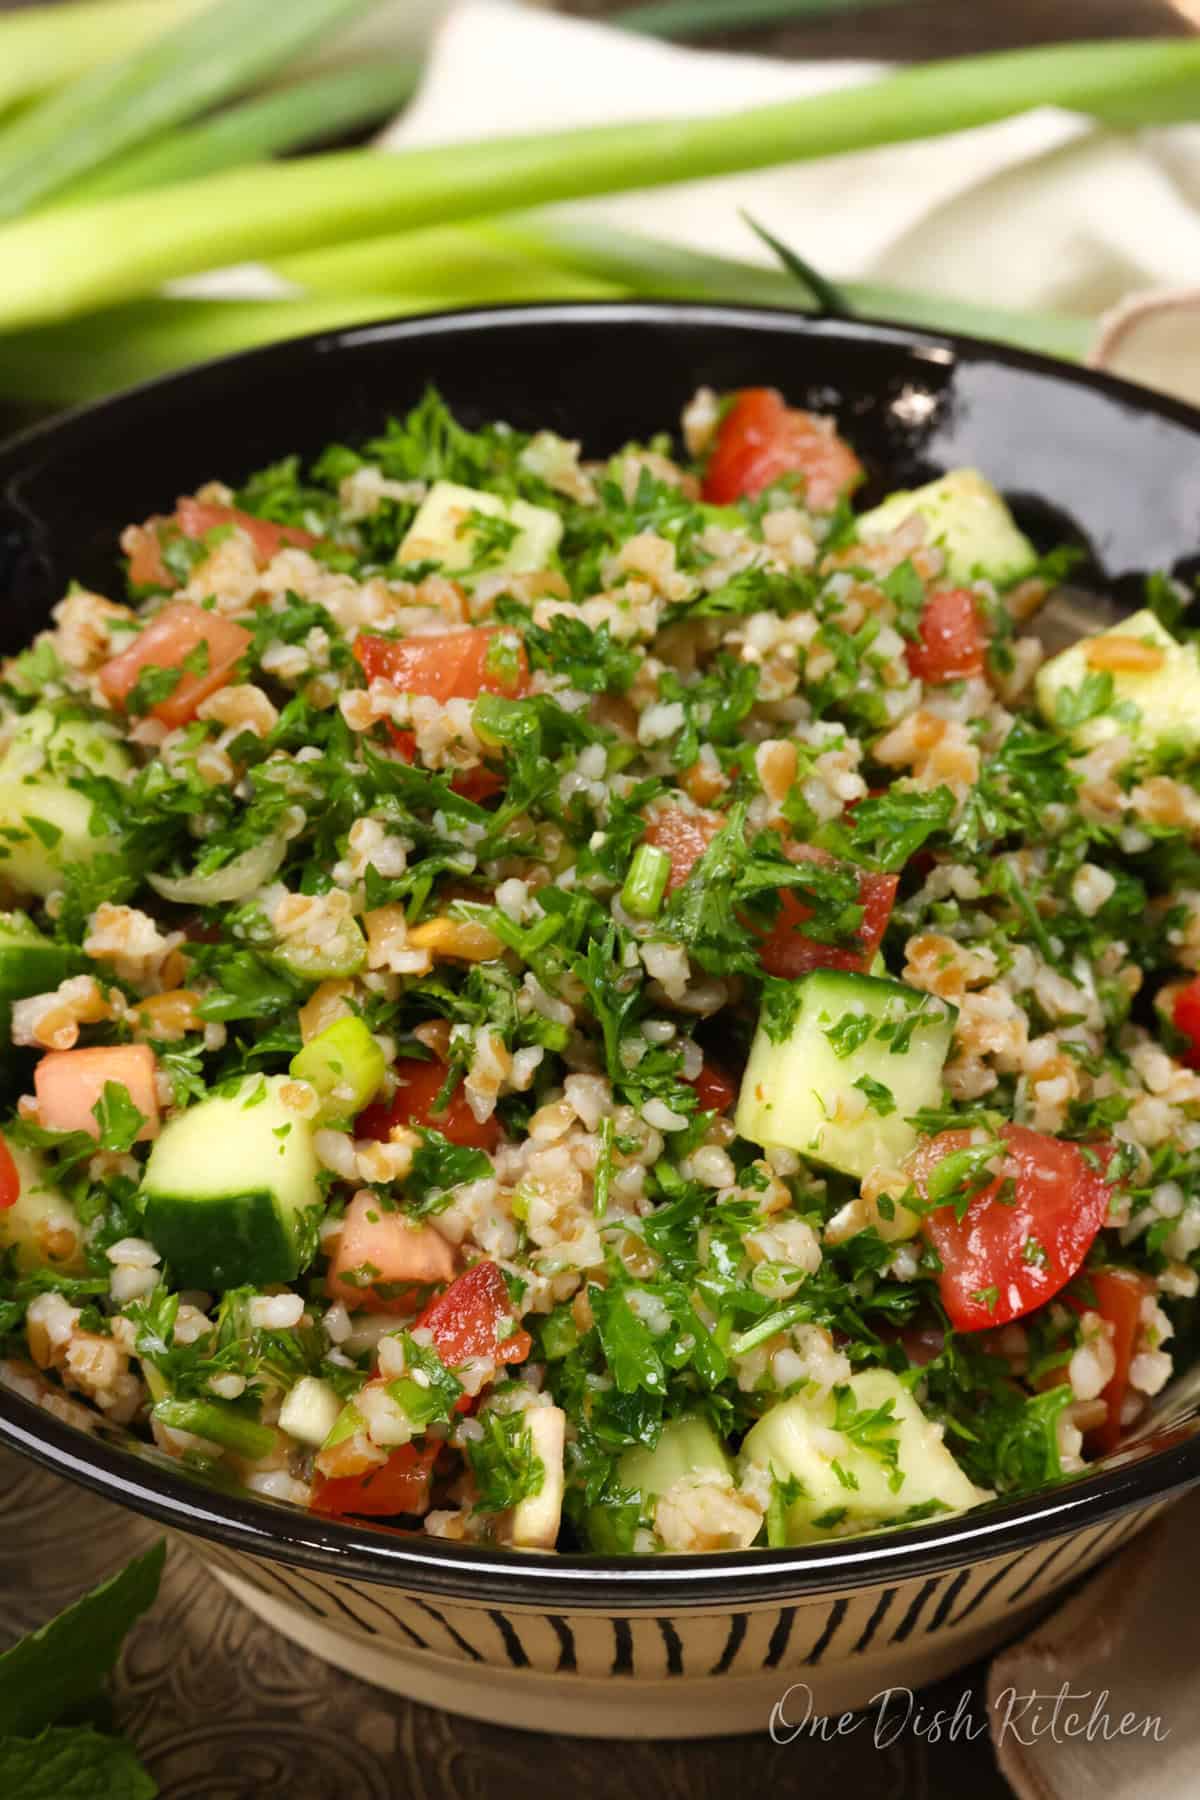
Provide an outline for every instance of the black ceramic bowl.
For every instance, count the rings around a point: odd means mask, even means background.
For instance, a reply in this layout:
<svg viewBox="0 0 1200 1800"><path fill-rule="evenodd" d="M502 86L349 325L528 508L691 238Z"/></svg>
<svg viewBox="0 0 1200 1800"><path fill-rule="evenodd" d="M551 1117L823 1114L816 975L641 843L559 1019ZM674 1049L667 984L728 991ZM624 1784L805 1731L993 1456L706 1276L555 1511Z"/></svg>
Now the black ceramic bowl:
<svg viewBox="0 0 1200 1800"><path fill-rule="evenodd" d="M737 307L612 302L498 309L379 324L287 343L173 376L31 431L0 450L0 588L4 650L15 650L39 628L70 577L114 592L119 531L215 476L233 478L286 453L368 436L434 382L468 425L503 417L519 427L551 426L597 455L664 427L696 386L778 385L795 402L834 412L869 469L869 498L961 464L979 465L1006 493L1021 523L1041 546L1073 541L1087 553L1078 581L1135 602L1141 576L1157 568L1192 577L1200 566L1200 413L1105 377L970 340ZM808 1682L819 1706L840 1711L892 1682L912 1686L948 1671L1018 1629L1046 1598L1140 1528L1200 1474L1200 1418L1182 1382L1135 1444L1068 1486L938 1523L801 1549L632 1560L490 1552L314 1516L209 1484L101 1427L88 1435L0 1389L0 1441L181 1531L253 1607L343 1667L431 1702L533 1728L661 1737L756 1728L791 1682Z"/></svg>

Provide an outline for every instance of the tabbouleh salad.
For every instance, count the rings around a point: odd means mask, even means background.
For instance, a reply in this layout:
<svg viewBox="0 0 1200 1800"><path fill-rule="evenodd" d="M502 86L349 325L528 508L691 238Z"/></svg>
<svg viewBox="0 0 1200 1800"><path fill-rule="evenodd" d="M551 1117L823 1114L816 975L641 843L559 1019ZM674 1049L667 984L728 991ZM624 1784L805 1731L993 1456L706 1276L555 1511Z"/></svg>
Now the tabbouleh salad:
<svg viewBox="0 0 1200 1800"><path fill-rule="evenodd" d="M1032 624L1064 561L1039 557L985 477L964 469L855 513L861 464L828 421L758 389L691 399L681 430L593 464L551 431L466 430L434 393L373 441L209 486L123 534L128 598L71 589L36 642L0 673L0 1028L10 1100L0 1145L0 1373L7 1387L86 1427L101 1414L189 1466L221 1465L253 1491L328 1515L383 1518L448 1539L625 1553L805 1543L940 1515L1065 1478L1114 1446L1172 1374L1171 1339L1197 1293L1200 1233L1200 666L1176 583L1153 578L1144 611L1047 659Z"/></svg>

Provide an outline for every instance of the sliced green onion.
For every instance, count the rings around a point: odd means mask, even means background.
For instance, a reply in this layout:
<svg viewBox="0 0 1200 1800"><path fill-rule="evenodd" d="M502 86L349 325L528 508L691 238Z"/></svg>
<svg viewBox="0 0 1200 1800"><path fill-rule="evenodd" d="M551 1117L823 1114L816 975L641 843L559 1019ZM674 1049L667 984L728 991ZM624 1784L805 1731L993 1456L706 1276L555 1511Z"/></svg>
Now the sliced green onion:
<svg viewBox="0 0 1200 1800"><path fill-rule="evenodd" d="M153 1408L152 1416L167 1428L185 1431L207 1439L251 1460L266 1456L275 1446L276 1434L272 1429L246 1417L217 1401L164 1399Z"/></svg>
<svg viewBox="0 0 1200 1800"><path fill-rule="evenodd" d="M53 204L73 203L138 192L256 162L267 157L331 139L387 118L405 104L415 89L420 74L417 64L388 61L337 69L239 104L189 128L174 131L131 151L74 181L54 196Z"/></svg>
<svg viewBox="0 0 1200 1800"><path fill-rule="evenodd" d="M1200 109L1200 40L1130 41L1015 51L908 68L867 85L715 117L597 127L572 132L469 143L386 155L361 150L228 173L139 195L54 211L0 230L0 329L32 324L134 297L173 277L238 261L563 199L689 180L960 130L1047 103L1150 124L1175 115L1186 97ZM339 0L292 0L294 10L339 4ZM78 172L58 164L58 180Z"/></svg>
<svg viewBox="0 0 1200 1800"><path fill-rule="evenodd" d="M713 32L742 31L765 25L777 25L894 4L898 0L644 0L643 4L622 11L612 21L622 28L660 37L696 36Z"/></svg>
<svg viewBox="0 0 1200 1800"><path fill-rule="evenodd" d="M208 0L60 0L59 4L21 11L0 18L0 111L20 99L44 94L94 67L131 52L201 8Z"/></svg>
<svg viewBox="0 0 1200 1800"><path fill-rule="evenodd" d="M811 1308L805 1303L794 1303L764 1317L753 1326L732 1338L728 1346L730 1354L735 1357L742 1356L778 1333L809 1315Z"/></svg>
<svg viewBox="0 0 1200 1800"><path fill-rule="evenodd" d="M636 850L621 892L621 902L627 913L636 918L651 919L656 916L661 906L671 871L671 858L663 848L647 843L641 843Z"/></svg>
<svg viewBox="0 0 1200 1800"><path fill-rule="evenodd" d="M371 0L286 0L286 4L264 4L262 0L218 0L199 14L114 61L86 71L67 86L26 111L0 133L0 218L15 216L117 154L249 88L341 22L364 10Z"/></svg>

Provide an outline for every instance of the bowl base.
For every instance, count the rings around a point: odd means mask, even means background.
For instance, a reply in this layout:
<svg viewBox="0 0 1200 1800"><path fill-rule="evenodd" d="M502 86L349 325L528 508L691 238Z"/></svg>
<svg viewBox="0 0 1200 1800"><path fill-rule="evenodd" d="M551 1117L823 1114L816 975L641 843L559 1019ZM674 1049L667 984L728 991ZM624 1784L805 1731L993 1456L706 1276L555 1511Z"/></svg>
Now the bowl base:
<svg viewBox="0 0 1200 1800"><path fill-rule="evenodd" d="M780 1704L780 1742L810 1720L861 1710L888 1690L915 1690L967 1665L1023 1632L1048 1607L1045 1599L942 1643L898 1645L890 1657L804 1670L801 1682L778 1669L745 1677L656 1681L616 1676L599 1679L545 1675L530 1669L477 1668L453 1659L374 1643L332 1628L210 1562L214 1575L249 1609L307 1652L366 1682L442 1710L518 1730L605 1739L686 1740L763 1732L770 1729L773 1709Z"/></svg>

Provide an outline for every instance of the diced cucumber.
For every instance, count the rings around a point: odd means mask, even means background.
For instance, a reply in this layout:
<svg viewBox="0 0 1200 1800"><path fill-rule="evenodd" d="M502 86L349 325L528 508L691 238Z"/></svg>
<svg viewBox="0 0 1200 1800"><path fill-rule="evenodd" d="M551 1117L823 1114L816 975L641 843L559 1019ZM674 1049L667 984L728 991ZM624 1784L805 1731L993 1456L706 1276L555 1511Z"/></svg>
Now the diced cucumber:
<svg viewBox="0 0 1200 1800"><path fill-rule="evenodd" d="M366 966L367 946L365 938L356 920L351 916L340 922L336 931L328 941L319 945L309 945L293 940L278 946L268 953L269 961L298 978L315 983L329 979L347 979L360 972Z"/></svg>
<svg viewBox="0 0 1200 1800"><path fill-rule="evenodd" d="M0 1063L10 1047L12 1006L14 1001L28 996L52 991L68 976L81 967L81 959L72 949L55 943L41 933L23 911L0 913Z"/></svg>
<svg viewBox="0 0 1200 1800"><path fill-rule="evenodd" d="M732 1475L732 1462L709 1423L701 1417L688 1415L666 1422L653 1448L637 1447L624 1452L618 1462L618 1479L622 1488L641 1494L651 1510L654 1500L667 1493L676 1482L695 1473L706 1471Z"/></svg>
<svg viewBox="0 0 1200 1800"><path fill-rule="evenodd" d="M0 761L0 879L21 891L44 897L61 884L61 869L69 863L84 862L120 850L119 838L92 832L93 803L69 783L70 775L99 774L121 779L131 765L128 753L104 725L88 720L59 720L48 709L36 708L25 717Z"/></svg>
<svg viewBox="0 0 1200 1800"><path fill-rule="evenodd" d="M1139 745L1166 753L1195 754L1200 747L1200 651L1195 644L1180 644L1147 608L1110 627L1102 635L1081 640L1045 663L1036 676L1037 704L1048 724L1068 736L1079 748L1088 748L1122 733ZM1120 657L1119 642L1108 654L1095 652L1094 645L1128 638L1144 649L1144 660L1152 666L1143 669L1111 667Z"/></svg>
<svg viewBox="0 0 1200 1800"><path fill-rule="evenodd" d="M970 467L954 470L916 490L896 492L857 520L860 540L870 544L888 536L916 512L927 521L929 539L943 549L946 560L945 574L952 581L967 582L982 576L1006 586L1030 573L1037 564L1037 553L1032 543L1017 526L1003 497L983 475Z"/></svg>
<svg viewBox="0 0 1200 1800"><path fill-rule="evenodd" d="M557 512L516 499L507 501L494 494L439 480L430 489L398 551L398 561L406 563L434 561L450 572L465 572L482 561L478 534L470 528L472 513L499 520L513 529L512 541L486 557L486 572L531 572L544 569L556 551L562 534L562 522Z"/></svg>
<svg viewBox="0 0 1200 1800"><path fill-rule="evenodd" d="M0 762L0 774L19 778L29 774L43 774L50 777L82 772L122 779L132 760L114 730L100 720L81 718L60 718L48 708L36 707L23 717Z"/></svg>
<svg viewBox="0 0 1200 1800"><path fill-rule="evenodd" d="M340 1417L343 1405L331 1384L319 1377L305 1376L291 1388L283 1401L279 1415L279 1425L282 1430L300 1441L318 1448L323 1445Z"/></svg>
<svg viewBox="0 0 1200 1800"><path fill-rule="evenodd" d="M788 1543L799 1544L900 1519L917 1507L934 1505L951 1513L966 1509L988 1497L967 1478L944 1445L939 1428L927 1419L905 1385L890 1370L872 1369L853 1374L844 1388L822 1394L809 1389L772 1407L748 1433L738 1460L743 1476L752 1468L768 1470L777 1481L800 1484L786 1512ZM890 1407L890 1414L880 1417L878 1409Z"/></svg>
<svg viewBox="0 0 1200 1800"><path fill-rule="evenodd" d="M360 1017L348 1016L336 1020L317 1035L292 1059L290 1070L293 1076L310 1084L323 1099L319 1118L323 1122L351 1117L368 1104L382 1084L386 1070L384 1055Z"/></svg>
<svg viewBox="0 0 1200 1800"><path fill-rule="evenodd" d="M233 1285L292 1282L314 1253L322 1200L310 1125L285 1105L280 1095L288 1077L249 1077L233 1095L213 1095L170 1120L154 1144L142 1178L146 1234L168 1262L178 1286L220 1291Z"/></svg>
<svg viewBox="0 0 1200 1800"><path fill-rule="evenodd" d="M947 1003L895 981L838 970L817 970L794 984L795 1008L787 1038L776 1042L760 1022L742 1082L736 1117L738 1134L762 1146L787 1148L861 1179L876 1169L898 1169L916 1146L918 1134L908 1119L941 1099L943 1066L950 1047L957 1011Z"/></svg>
<svg viewBox="0 0 1200 1800"><path fill-rule="evenodd" d="M559 1532L565 1487L564 1466L565 1434L565 1414L559 1407L531 1407L524 1413L524 1422L529 1434L533 1453L542 1464L542 1480L538 1491L522 1499L513 1509L511 1517L511 1538L514 1546L550 1550L555 1547Z"/></svg>
<svg viewBox="0 0 1200 1800"><path fill-rule="evenodd" d="M41 1154L6 1137L4 1141L16 1167L20 1184L20 1195L13 1205L0 1211L0 1249L14 1249L17 1270L22 1273L48 1268L71 1274L82 1273L84 1266L84 1229L70 1200L53 1185Z"/></svg>

